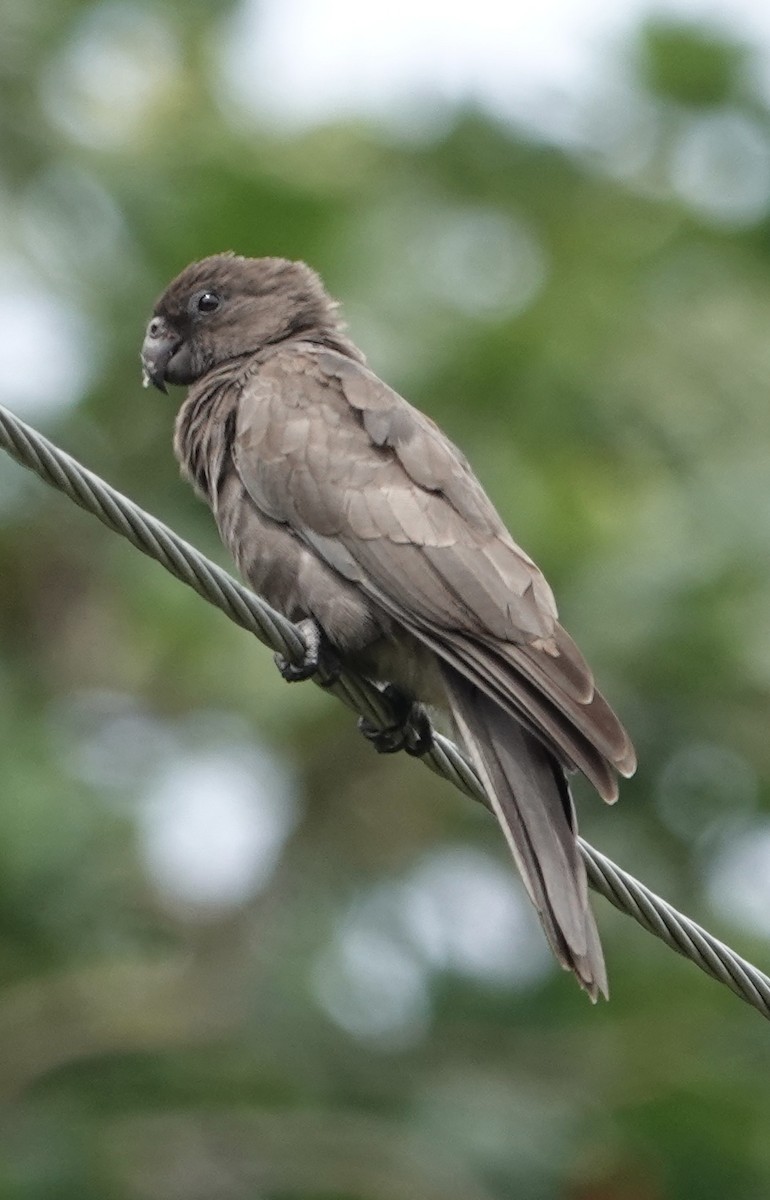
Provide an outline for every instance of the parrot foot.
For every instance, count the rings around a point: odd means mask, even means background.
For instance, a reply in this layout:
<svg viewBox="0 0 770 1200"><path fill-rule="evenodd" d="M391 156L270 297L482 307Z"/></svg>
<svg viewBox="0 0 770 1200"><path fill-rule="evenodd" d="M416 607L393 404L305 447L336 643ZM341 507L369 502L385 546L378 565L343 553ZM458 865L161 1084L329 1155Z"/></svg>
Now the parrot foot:
<svg viewBox="0 0 770 1200"><path fill-rule="evenodd" d="M339 678L341 670L340 663L317 622L312 617L298 622L297 626L305 643L305 655L303 661L296 665L290 662L280 653L274 654L274 661L283 679L288 682L302 682L318 674L320 685L326 687L333 686Z"/></svg>
<svg viewBox="0 0 770 1200"><path fill-rule="evenodd" d="M383 754L391 754L403 750L408 754L415 757L422 757L433 748L433 734L430 720L423 706L418 702L412 700L394 685L387 685L382 691L394 710L397 721L391 726L380 728L374 725L365 718L359 718L358 729L372 744L377 752Z"/></svg>

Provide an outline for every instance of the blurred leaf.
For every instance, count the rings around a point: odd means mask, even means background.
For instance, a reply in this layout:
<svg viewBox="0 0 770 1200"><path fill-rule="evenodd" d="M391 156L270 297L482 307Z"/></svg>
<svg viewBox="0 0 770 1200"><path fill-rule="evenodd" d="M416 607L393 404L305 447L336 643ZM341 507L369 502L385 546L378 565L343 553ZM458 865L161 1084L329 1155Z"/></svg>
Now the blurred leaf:
<svg viewBox="0 0 770 1200"><path fill-rule="evenodd" d="M689 22L680 22L659 18L647 22L643 29L640 45L640 61L643 80L654 94L666 100L690 106L706 108L721 105L735 98L748 74L751 52L747 44Z"/></svg>

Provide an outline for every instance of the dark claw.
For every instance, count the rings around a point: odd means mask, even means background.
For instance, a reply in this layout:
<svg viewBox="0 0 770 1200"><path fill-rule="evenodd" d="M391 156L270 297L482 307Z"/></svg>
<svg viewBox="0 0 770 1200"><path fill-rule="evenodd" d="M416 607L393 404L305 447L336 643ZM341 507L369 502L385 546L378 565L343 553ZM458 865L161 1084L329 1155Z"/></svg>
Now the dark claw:
<svg viewBox="0 0 770 1200"><path fill-rule="evenodd" d="M378 727L369 722L365 717L359 717L357 724L359 730L364 737L371 742L378 754L392 754L406 748L406 733L403 725L396 725L383 728Z"/></svg>
<svg viewBox="0 0 770 1200"><path fill-rule="evenodd" d="M415 702L412 706L407 726L407 739L404 748L407 754L419 758L432 751L434 744L433 730L429 716L421 704Z"/></svg>
<svg viewBox="0 0 770 1200"><path fill-rule="evenodd" d="M287 682L300 682L309 679L317 672L318 664L310 656L306 656L303 662L299 665L289 662L281 653L275 653L274 661L283 679Z"/></svg>
<svg viewBox="0 0 770 1200"><path fill-rule="evenodd" d="M397 688L388 684L383 691L395 712L397 720L393 725L383 728L377 727L363 717L358 720L358 729L373 745L377 753L390 754L403 750L414 757L421 757L430 751L433 745L433 735L430 720L422 705L412 700Z"/></svg>
<svg viewBox="0 0 770 1200"><path fill-rule="evenodd" d="M303 661L298 664L291 663L280 653L274 654L274 661L283 679L289 682L299 682L307 680L317 674L322 677L318 681L325 687L332 686L339 678L341 669L338 659L329 645L320 627L313 619L309 618L299 622L297 626L303 637L306 649Z"/></svg>

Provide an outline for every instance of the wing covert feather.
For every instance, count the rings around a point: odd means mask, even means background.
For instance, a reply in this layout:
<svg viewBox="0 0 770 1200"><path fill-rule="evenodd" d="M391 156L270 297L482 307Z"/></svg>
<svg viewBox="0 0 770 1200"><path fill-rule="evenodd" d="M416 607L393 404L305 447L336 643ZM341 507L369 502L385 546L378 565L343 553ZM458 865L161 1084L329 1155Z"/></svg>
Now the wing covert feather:
<svg viewBox="0 0 770 1200"><path fill-rule="evenodd" d="M633 765L633 751L620 723L595 689L592 674L579 650L559 625L551 589L534 563L513 541L463 456L430 420L385 385L363 365L336 352L308 344L295 344L290 350L277 350L244 384L238 412L234 457L242 482L259 508L287 525L337 571L355 583L418 636L424 636L439 654L445 653L481 687L479 673L492 676L486 687L520 714L534 703L527 721L588 775L608 799L614 794L598 761L605 758L626 774Z"/></svg>

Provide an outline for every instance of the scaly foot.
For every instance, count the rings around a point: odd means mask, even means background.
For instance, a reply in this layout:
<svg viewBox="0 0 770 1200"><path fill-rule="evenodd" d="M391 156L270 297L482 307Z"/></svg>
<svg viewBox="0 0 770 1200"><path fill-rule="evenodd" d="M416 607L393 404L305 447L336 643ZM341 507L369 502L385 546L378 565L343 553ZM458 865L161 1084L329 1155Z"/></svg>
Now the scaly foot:
<svg viewBox="0 0 770 1200"><path fill-rule="evenodd" d="M325 687L332 686L339 678L341 667L337 657L317 622L312 617L298 622L297 627L305 643L305 653L303 661L296 666L279 653L274 654L274 661L282 677L288 682L297 682L304 681L318 674L323 677L318 681Z"/></svg>
<svg viewBox="0 0 770 1200"><path fill-rule="evenodd" d="M380 729L364 718L359 718L358 725L359 730L372 744L378 753L391 754L403 750L414 757L421 757L430 751L433 745L433 735L430 720L423 706L418 702L414 701L393 685L388 684L383 691L396 715L396 721L393 725Z"/></svg>

